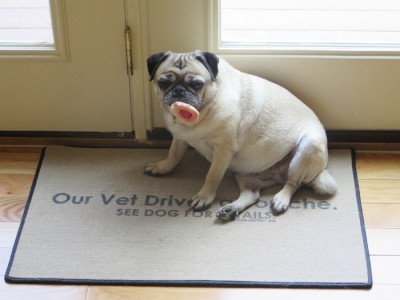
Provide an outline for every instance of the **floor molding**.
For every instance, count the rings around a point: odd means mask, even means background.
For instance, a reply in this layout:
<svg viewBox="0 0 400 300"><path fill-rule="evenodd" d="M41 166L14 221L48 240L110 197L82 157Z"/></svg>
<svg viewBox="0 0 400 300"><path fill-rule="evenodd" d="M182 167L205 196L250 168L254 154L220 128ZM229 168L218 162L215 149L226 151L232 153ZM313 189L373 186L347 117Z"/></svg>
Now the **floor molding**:
<svg viewBox="0 0 400 300"><path fill-rule="evenodd" d="M157 148L165 148L169 146L171 141L171 134L164 128L156 128L148 133L149 140L142 140L136 139L133 132L60 132L38 131L33 132L27 131L0 131L0 145L61 145L72 146L95 147ZM329 144L329 148L335 149L342 148L352 148L358 150L371 150L400 151L400 131L395 130L391 131L370 130L366 131L362 130L357 131L353 130L328 130L327 135Z"/></svg>
<svg viewBox="0 0 400 300"><path fill-rule="evenodd" d="M336 142L345 143L400 143L400 130L327 130L328 141L332 143Z"/></svg>

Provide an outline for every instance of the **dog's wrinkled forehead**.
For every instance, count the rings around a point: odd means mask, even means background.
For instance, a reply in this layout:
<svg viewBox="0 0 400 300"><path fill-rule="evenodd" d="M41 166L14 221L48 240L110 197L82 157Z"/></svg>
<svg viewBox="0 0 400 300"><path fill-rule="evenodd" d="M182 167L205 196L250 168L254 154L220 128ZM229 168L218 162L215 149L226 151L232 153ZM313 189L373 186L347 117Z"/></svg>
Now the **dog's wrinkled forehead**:
<svg viewBox="0 0 400 300"><path fill-rule="evenodd" d="M188 53L190 54L185 54L177 56L174 60L171 61L172 65L177 68L181 70L182 70L187 67L188 60L192 60L192 62L194 57L193 53Z"/></svg>
<svg viewBox="0 0 400 300"><path fill-rule="evenodd" d="M179 75L190 73L201 74L205 76L209 75L214 82L218 72L218 57L211 53L199 51L196 51L191 53L179 53L167 52L157 53L150 56L147 61L149 76L150 74L150 80L153 80L158 70L160 73L173 72Z"/></svg>
<svg viewBox="0 0 400 300"><path fill-rule="evenodd" d="M205 76L209 76L203 65L196 59L193 53L186 53L182 54L174 54L169 57L160 67L160 73L167 73L172 72L179 76L184 76L187 74L192 73L201 75Z"/></svg>

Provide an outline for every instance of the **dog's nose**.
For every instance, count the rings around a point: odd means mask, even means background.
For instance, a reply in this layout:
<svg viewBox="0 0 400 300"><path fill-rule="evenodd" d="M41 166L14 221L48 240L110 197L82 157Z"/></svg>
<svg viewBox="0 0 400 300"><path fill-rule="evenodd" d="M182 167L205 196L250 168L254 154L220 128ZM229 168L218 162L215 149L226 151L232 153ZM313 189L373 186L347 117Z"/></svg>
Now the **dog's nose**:
<svg viewBox="0 0 400 300"><path fill-rule="evenodd" d="M180 86L177 86L173 91L173 93L172 93L174 97L181 97L183 96L185 91L184 87Z"/></svg>
<svg viewBox="0 0 400 300"><path fill-rule="evenodd" d="M174 90L173 92L173 96L176 97L181 97L182 96L184 91L180 89L178 90Z"/></svg>

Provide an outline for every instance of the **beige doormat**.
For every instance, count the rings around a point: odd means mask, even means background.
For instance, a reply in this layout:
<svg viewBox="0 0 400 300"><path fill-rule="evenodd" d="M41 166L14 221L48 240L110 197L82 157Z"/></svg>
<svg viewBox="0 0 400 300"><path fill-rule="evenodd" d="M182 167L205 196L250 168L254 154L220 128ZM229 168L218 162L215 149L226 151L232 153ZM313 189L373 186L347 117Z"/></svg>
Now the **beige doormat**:
<svg viewBox="0 0 400 300"><path fill-rule="evenodd" d="M24 215L5 277L8 283L30 283L140 285L304 287L345 287L368 288L372 286L372 281L368 250L355 170L354 155L350 150L331 150L328 168L339 184L339 192L333 199L320 199L309 190L303 189L296 194L289 210L277 218L270 213L269 203L276 189L266 191L258 203L238 216L235 221L223 223L215 218L218 208L237 197L238 192L232 175L227 175L219 189L217 200L209 210L202 212L189 211L187 202L202 186L209 164L194 151L189 151L175 172L165 177L150 177L142 173L146 163L166 157L167 150L153 149L94 149L51 146L45 149Z"/></svg>

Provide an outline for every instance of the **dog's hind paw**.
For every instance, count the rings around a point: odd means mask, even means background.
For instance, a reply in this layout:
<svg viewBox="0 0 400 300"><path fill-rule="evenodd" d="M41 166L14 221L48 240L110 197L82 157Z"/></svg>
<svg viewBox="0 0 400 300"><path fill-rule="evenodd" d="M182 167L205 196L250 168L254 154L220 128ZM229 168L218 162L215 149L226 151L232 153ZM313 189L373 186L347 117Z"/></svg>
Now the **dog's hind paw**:
<svg viewBox="0 0 400 300"><path fill-rule="evenodd" d="M227 205L219 209L216 215L217 217L218 218L224 221L227 221L234 220L239 213L239 210L234 205L230 204Z"/></svg>

